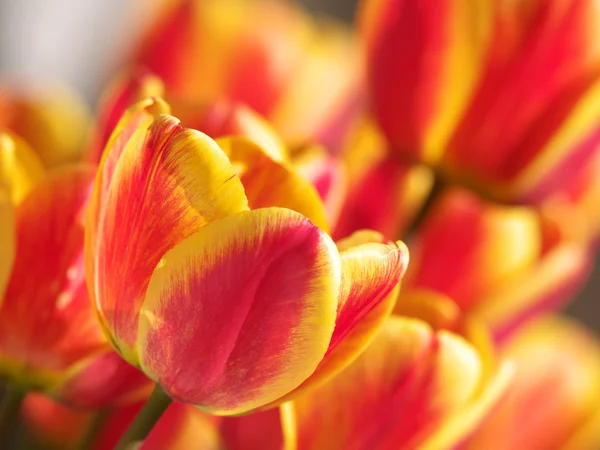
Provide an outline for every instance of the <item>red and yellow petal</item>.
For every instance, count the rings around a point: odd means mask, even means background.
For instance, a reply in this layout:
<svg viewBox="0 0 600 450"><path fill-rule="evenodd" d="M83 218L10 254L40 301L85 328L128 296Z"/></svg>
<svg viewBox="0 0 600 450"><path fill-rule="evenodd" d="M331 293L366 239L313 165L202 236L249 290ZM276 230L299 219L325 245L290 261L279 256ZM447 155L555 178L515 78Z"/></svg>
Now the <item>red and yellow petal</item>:
<svg viewBox="0 0 600 450"><path fill-rule="evenodd" d="M122 117L129 108L138 102L151 97L164 97L164 87L162 81L146 69L137 68L122 74L111 83L100 100L94 130L87 149L86 160L96 164L101 161L103 152L113 132L117 127Z"/></svg>
<svg viewBox="0 0 600 450"><path fill-rule="evenodd" d="M166 251L214 220L247 209L247 202L242 185L227 157L213 140L200 132L184 128L171 116L163 115L142 121L132 134L127 124L123 133L132 135L126 142L120 134L111 138L114 147L105 155L96 180L87 233L87 264L90 287L102 324L118 351L131 363L137 364L135 345L137 339L139 311L152 273Z"/></svg>
<svg viewBox="0 0 600 450"><path fill-rule="evenodd" d="M295 71L308 43L310 29L306 17L297 9L272 1L211 0L207 1L177 0L166 4L138 51L134 61L147 67L164 80L168 91L175 97L192 98L202 101L213 101L219 98L245 103L262 114L266 113L281 94L285 81Z"/></svg>
<svg viewBox="0 0 600 450"><path fill-rule="evenodd" d="M514 379L503 399L469 439L465 443L464 449L477 449L481 448L500 449L520 447L535 450L554 448L565 448L565 444L575 436L598 411L600 394L600 347L596 338L586 330L576 324L560 318L546 318L535 323L513 337L502 350L502 355L513 362L516 370ZM580 440L580 446L570 448L596 448Z"/></svg>
<svg viewBox="0 0 600 450"><path fill-rule="evenodd" d="M23 138L39 155L45 167L53 167L80 160L89 125L89 113L83 100L74 92L64 86L50 85L27 90L11 87L0 88L0 129L8 129Z"/></svg>
<svg viewBox="0 0 600 450"><path fill-rule="evenodd" d="M155 380L175 399L199 405L202 409L221 415L242 413L274 401L293 390L312 374L326 352L334 329L340 278L339 256L331 239L301 215L289 210L274 207L236 214L214 222L178 244L164 255L152 277L140 314L138 348L142 370Z"/></svg>
<svg viewBox="0 0 600 450"><path fill-rule="evenodd" d="M364 239L379 237L366 232L349 237L350 242L364 241L360 244L340 251L342 274L335 329L325 356L313 374L299 387L284 398L286 400L292 399L326 382L354 361L371 342L394 308L400 288L400 282L408 263L408 250L402 242L394 244L385 244L375 241L368 242ZM342 241L342 246L348 245Z"/></svg>
<svg viewBox="0 0 600 450"><path fill-rule="evenodd" d="M441 157L450 134L468 103L481 72L493 23L492 4L489 0L479 0L467 2L460 0L437 1L431 0L416 2L409 0L365 0L359 12L359 22L366 49L368 80L375 114L397 153L408 159L416 159L435 164Z"/></svg>
<svg viewBox="0 0 600 450"><path fill-rule="evenodd" d="M232 137L218 139L217 142L234 166L243 184L250 208L253 209L269 207L284 207L301 213L326 232L329 229L324 206L315 188L305 179L291 167L283 163L275 161L257 144L245 138Z"/></svg>
<svg viewBox="0 0 600 450"><path fill-rule="evenodd" d="M86 359L82 360L71 367L65 373L60 383L47 392L54 397L61 399L64 403L88 409L97 409L127 405L141 401L147 398L152 390L153 384L142 372L128 363L122 358L105 342L104 348L99 352Z"/></svg>
<svg viewBox="0 0 600 450"><path fill-rule="evenodd" d="M446 331L435 332L425 323L419 320L394 316L388 320L367 350L351 365L330 382L293 401L297 424L298 450L342 450L376 448L380 449L417 448L447 417L456 413L475 396L482 379L482 367L476 350L461 338Z"/></svg>
<svg viewBox="0 0 600 450"><path fill-rule="evenodd" d="M89 306L83 261L84 218L94 173L93 168L85 166L72 166L54 172L32 191L18 207L16 214L16 258L0 311L0 370L7 376L29 388L52 389L64 376L66 371L72 366L104 349L108 346Z"/></svg>
<svg viewBox="0 0 600 450"><path fill-rule="evenodd" d="M568 184L577 173L574 169L585 165L596 152L600 134L595 118L600 112L599 101L600 85L597 81L600 58L597 23L600 16L598 4L592 0L573 2L561 0L549 1L537 0L528 2L489 2L494 8L494 30L486 54L487 59L471 103L449 143L444 165L449 172L479 186L498 197L537 203L551 192Z"/></svg>
<svg viewBox="0 0 600 450"><path fill-rule="evenodd" d="M436 290L449 296L464 310L475 308L488 297L508 283L523 282L523 278L538 261L541 256L542 237L538 218L532 210L516 207L505 207L483 201L468 192L460 190L450 190L445 192L429 213L416 235L411 249L412 261L407 276L406 286Z"/></svg>

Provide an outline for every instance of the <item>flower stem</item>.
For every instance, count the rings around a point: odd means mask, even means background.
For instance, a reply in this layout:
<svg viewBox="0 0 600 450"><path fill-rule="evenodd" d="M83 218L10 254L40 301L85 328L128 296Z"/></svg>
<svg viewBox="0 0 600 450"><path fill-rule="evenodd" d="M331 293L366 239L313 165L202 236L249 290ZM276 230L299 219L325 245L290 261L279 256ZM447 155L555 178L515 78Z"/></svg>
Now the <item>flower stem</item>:
<svg viewBox="0 0 600 450"><path fill-rule="evenodd" d="M14 433L19 412L21 405L26 393L25 391L9 386L6 387L0 406L0 442L9 442L10 438Z"/></svg>
<svg viewBox="0 0 600 450"><path fill-rule="evenodd" d="M156 384L155 388L150 396L115 448L115 450L125 450L129 449L131 445L144 440L172 401L163 390L159 384Z"/></svg>

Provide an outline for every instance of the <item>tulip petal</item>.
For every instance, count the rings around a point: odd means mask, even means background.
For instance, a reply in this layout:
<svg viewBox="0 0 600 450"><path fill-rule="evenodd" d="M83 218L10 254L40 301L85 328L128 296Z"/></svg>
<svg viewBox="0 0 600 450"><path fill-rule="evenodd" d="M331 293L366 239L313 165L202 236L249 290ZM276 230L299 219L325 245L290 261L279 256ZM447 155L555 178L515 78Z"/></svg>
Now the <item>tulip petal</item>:
<svg viewBox="0 0 600 450"><path fill-rule="evenodd" d="M139 310L152 272L166 251L210 222L248 208L243 187L226 156L214 142L204 134L181 127L175 118L162 114L155 119L141 119L136 115L132 120L139 123L136 132L131 132L132 123L127 123L121 134L114 134L109 145L113 145L105 155L96 180L86 239L87 266L91 292L102 323L117 349L130 363L137 364L135 348Z"/></svg>
<svg viewBox="0 0 600 450"><path fill-rule="evenodd" d="M34 187L40 183L46 173L40 159L24 140L13 134L4 132L0 134L0 188L6 189L12 203L16 205L22 202L25 197Z"/></svg>
<svg viewBox="0 0 600 450"><path fill-rule="evenodd" d="M444 193L428 214L423 225L418 231L412 246L412 262L407 275L407 286L436 290L449 296L464 309L477 307L487 295L491 295L499 288L516 280L522 283L522 278L541 255L541 234L538 218L534 212L525 208L500 206L482 201L464 190L449 190Z"/></svg>
<svg viewBox="0 0 600 450"><path fill-rule="evenodd" d="M126 362L106 344L104 351L82 361L73 366L64 376L64 381L49 393L53 396L59 398L65 403L89 409L96 409L108 406L112 407L131 404L144 400L148 397L153 388L152 382L140 371Z"/></svg>
<svg viewBox="0 0 600 450"><path fill-rule="evenodd" d="M487 61L471 102L448 145L446 166L450 172L484 187L494 196L522 201L537 202L550 192L570 182L578 167L584 166L596 150L600 136L595 118L600 112L599 102L598 63L600 56L597 27L600 10L596 1L538 1L522 2L493 2L495 18L494 31L487 50Z"/></svg>
<svg viewBox="0 0 600 450"><path fill-rule="evenodd" d="M84 102L77 94L66 87L54 85L55 86L42 86L29 90L0 88L0 129L8 129L24 139L38 154L45 167L49 168L80 160L83 147L83 142L88 131L89 121L89 112Z"/></svg>
<svg viewBox="0 0 600 450"><path fill-rule="evenodd" d="M336 326L325 356L313 374L298 388L283 398L289 400L327 381L357 358L371 342L393 309L400 289L400 281L408 263L408 250L401 241L396 244L366 243L345 250L340 253L342 268L342 280L338 302ZM366 233L361 236L355 236L352 240L368 237Z"/></svg>
<svg viewBox="0 0 600 450"><path fill-rule="evenodd" d="M299 398L293 403L297 420L298 450L354 450L370 448L384 449L415 448L447 417L455 413L474 396L481 380L481 368L477 352L463 339L444 331L434 332L423 322L409 318L391 317L385 324L368 349L351 365L330 382Z"/></svg>
<svg viewBox="0 0 600 450"><path fill-rule="evenodd" d="M328 224L324 207L316 190L310 183L292 169L271 159L261 147L249 140L244 138L231 137L216 140L232 163L238 170L238 173L244 186L250 208L254 209L274 206L287 208L301 213L322 229L328 232Z"/></svg>
<svg viewBox="0 0 600 450"><path fill-rule="evenodd" d="M175 399L193 403L215 414L235 414L244 412L274 401L300 385L315 369L326 351L334 328L340 276L338 253L330 238L301 215L286 209L268 208L239 213L212 223L177 245L166 254L152 276L140 317L138 349L143 370Z"/></svg>
<svg viewBox="0 0 600 450"><path fill-rule="evenodd" d="M37 184L39 184L44 175L44 171L41 161L23 140L9 133L0 133L0 305L1 305L5 288L8 282L15 256L15 213L14 209Z"/></svg>
<svg viewBox="0 0 600 450"><path fill-rule="evenodd" d="M98 164L101 160L102 154L113 132L117 127L121 118L126 112L129 107L142 100L151 97L164 97L164 87L161 79L144 69L139 69L123 74L114 81L105 92L100 100L94 132L88 148L86 157L88 161Z"/></svg>
<svg viewBox="0 0 600 450"><path fill-rule="evenodd" d="M90 309L83 264L83 243L85 210L94 173L93 167L75 166L55 171L30 193L18 207L16 219L16 259L0 312L0 371L22 383L29 388L50 389L64 376L65 371L81 360L108 348L106 341Z"/></svg>
<svg viewBox="0 0 600 450"><path fill-rule="evenodd" d="M410 159L418 158L431 164L438 161L453 128L458 121L471 96L481 72L492 24L492 3L488 0L475 0L467 2L460 0L437 1L429 0L416 2L411 0L372 0L363 2L363 8L359 11L360 27L366 44L368 77L375 113L382 127L398 153Z"/></svg>
<svg viewBox="0 0 600 450"><path fill-rule="evenodd" d="M525 448L535 450L554 448L570 448L564 446L586 422L597 414L600 395L600 346L593 334L576 323L556 317L547 317L532 324L517 334L502 347L502 356L515 364L515 378L501 401L464 445L465 449L489 448L495 450L510 448ZM574 449L591 449L597 447L591 444L594 437L587 435L592 441L581 441ZM594 431L597 439L598 433L597 427ZM577 439L584 439L583 434Z"/></svg>
<svg viewBox="0 0 600 450"><path fill-rule="evenodd" d="M13 203L9 199L7 193L0 190L0 306L1 306L6 286L9 280L15 257L15 215Z"/></svg>

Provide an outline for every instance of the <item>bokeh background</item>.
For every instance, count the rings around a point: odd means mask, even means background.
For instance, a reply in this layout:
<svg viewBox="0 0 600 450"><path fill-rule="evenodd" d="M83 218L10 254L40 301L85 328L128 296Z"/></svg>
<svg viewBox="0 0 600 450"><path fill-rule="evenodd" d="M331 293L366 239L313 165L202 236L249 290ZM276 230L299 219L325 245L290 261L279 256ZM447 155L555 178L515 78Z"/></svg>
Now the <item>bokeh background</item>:
<svg viewBox="0 0 600 450"><path fill-rule="evenodd" d="M116 60L128 50L125 42L147 23L152 13L152 6L157 0L0 0L0 72L3 76L36 82L45 78L67 82L80 92L90 103L94 103L103 85L112 71ZM566 311L600 332L600 272L597 258L595 272L587 286ZM303 0L304 5L318 13L336 16L343 20L352 21L357 0Z"/></svg>

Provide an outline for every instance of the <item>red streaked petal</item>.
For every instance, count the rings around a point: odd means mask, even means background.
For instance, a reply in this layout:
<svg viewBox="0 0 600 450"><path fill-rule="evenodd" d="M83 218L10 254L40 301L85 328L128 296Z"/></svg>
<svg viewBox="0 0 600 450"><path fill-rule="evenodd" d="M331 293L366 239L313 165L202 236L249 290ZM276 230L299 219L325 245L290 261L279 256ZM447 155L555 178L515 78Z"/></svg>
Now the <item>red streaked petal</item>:
<svg viewBox="0 0 600 450"><path fill-rule="evenodd" d="M137 363L135 348L139 310L152 272L166 251L210 222L247 208L246 198L240 181L224 153L212 140L202 133L181 127L175 118L164 115L141 122L126 142L120 134L110 139L115 145L105 156L96 180L87 233L87 268L94 302L106 331L112 336L113 343L130 362ZM125 135L131 125L127 123Z"/></svg>
<svg viewBox="0 0 600 450"><path fill-rule="evenodd" d="M482 377L481 365L476 351L463 339L444 331L434 332L423 322L409 318L390 317L366 351L351 365L332 381L300 397L293 403L296 415L299 450L320 450L377 448L382 449L415 448L446 418L456 413L475 396Z"/></svg>
<svg viewBox="0 0 600 450"><path fill-rule="evenodd" d="M196 404L213 413L222 414L242 413L276 400L295 388L313 372L325 353L333 332L340 279L339 255L329 237L297 212L279 208L266 208L233 215L208 225L167 252L152 276L140 317L138 349L143 370L163 386L172 398Z"/></svg>
<svg viewBox="0 0 600 450"><path fill-rule="evenodd" d="M442 155L449 136L469 101L481 72L493 23L492 4L489 0L449 0L445 1L429 0L415 2L411 0L370 0L364 2L359 15L361 30L366 46L368 80L374 111L383 129L392 143L395 151L405 157L436 163Z"/></svg>
<svg viewBox="0 0 600 450"><path fill-rule="evenodd" d="M342 280L338 302L336 326L325 356L313 374L298 388L285 397L286 401L295 398L300 394L324 383L346 367L369 345L394 308L400 287L399 283L408 263L408 250L401 241L396 244L364 243L341 251L340 255L342 266ZM349 238L354 242L370 237L367 232L360 235Z"/></svg>
<svg viewBox="0 0 600 450"><path fill-rule="evenodd" d="M84 217L94 172L91 166L72 166L54 172L27 196L17 209L16 224L16 259L0 312L0 356L2 371L28 386L47 390L53 388L65 375L69 368L109 347L99 327L89 305L83 261Z"/></svg>

